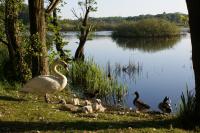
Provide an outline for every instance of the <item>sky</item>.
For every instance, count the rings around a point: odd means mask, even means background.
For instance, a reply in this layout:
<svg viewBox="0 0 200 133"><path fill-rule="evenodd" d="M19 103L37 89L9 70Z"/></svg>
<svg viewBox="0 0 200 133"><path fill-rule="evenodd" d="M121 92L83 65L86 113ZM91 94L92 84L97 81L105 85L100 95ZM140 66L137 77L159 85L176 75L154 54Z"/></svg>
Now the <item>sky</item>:
<svg viewBox="0 0 200 133"><path fill-rule="evenodd" d="M187 13L187 10L185 0L95 0L97 1L98 11L90 15L92 17L100 17L117 16L121 16L125 17L130 16L135 16L145 14L150 14L154 15L156 14L160 14L164 12L169 13L179 12L183 13ZM78 9L77 3L81 0L63 0L67 2L67 4L63 7L61 9L61 14L62 18L66 18L75 19L74 15L72 14L71 9L74 8L78 11L79 7ZM28 0L24 0L26 1Z"/></svg>
<svg viewBox="0 0 200 133"><path fill-rule="evenodd" d="M159 14L164 12L169 13L178 12L187 13L187 10L185 0L95 0L97 1L98 11L92 14L91 13L91 17L98 17L117 16L135 16L143 14ZM69 3L62 8L62 12L61 14L62 18L74 18L74 17L71 11L72 8L78 9L77 2L80 0L67 0L67 3Z"/></svg>

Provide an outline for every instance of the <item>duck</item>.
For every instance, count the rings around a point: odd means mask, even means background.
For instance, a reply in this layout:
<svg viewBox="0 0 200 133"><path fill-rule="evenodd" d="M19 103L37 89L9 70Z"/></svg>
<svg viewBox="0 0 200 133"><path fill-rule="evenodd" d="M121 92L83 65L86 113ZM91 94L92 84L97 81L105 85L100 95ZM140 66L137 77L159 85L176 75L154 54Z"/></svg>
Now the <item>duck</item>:
<svg viewBox="0 0 200 133"><path fill-rule="evenodd" d="M163 100L163 101L159 103L158 108L164 113L171 113L172 112L172 108L170 102L171 101L169 97L166 96Z"/></svg>
<svg viewBox="0 0 200 133"><path fill-rule="evenodd" d="M133 99L133 103L136 107L136 110L139 111L144 111L150 109L150 106L146 104L142 101L139 99L139 93L137 91L134 93L136 96L134 100Z"/></svg>
<svg viewBox="0 0 200 133"><path fill-rule="evenodd" d="M33 93L37 94L41 96L44 96L46 102L49 103L50 103L49 94L50 94L61 91L64 89L67 84L67 80L66 76L61 73L57 70L57 67L60 65L66 68L67 72L68 71L68 67L67 63L61 60L56 59L53 64L52 66L53 70L52 69L53 74L51 75L40 75L36 77L35 77L30 80L24 85L20 91L20 92L27 93Z"/></svg>

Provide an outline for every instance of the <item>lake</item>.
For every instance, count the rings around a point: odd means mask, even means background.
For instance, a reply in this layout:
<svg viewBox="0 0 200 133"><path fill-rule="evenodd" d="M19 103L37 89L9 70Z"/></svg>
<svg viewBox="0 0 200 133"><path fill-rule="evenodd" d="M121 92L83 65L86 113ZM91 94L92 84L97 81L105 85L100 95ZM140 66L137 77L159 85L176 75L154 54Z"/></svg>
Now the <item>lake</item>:
<svg viewBox="0 0 200 133"><path fill-rule="evenodd" d="M190 35L188 34L179 38L167 39L114 39L110 36L112 31L103 31L101 32L96 32L94 38L86 42L85 48L84 50L86 58L93 58L95 62L101 66L107 71L108 64L110 64L112 72L116 72L117 80L122 83L127 85L128 89L128 94L124 97L124 101L127 107L131 107L134 108L133 103L134 95L132 94L136 91L138 91L142 100L146 103L150 105L152 110L158 110L158 103L162 101L165 96L169 96L171 98L171 102L174 113L179 106L181 93L186 91L186 86L191 89L195 88L194 87L194 76L193 72L191 56L192 56L191 49ZM77 36L75 32L62 33L66 39L70 43L64 49L71 49L71 54L74 55L75 51L78 46L78 41ZM126 68L132 64L138 67L136 71L128 71ZM124 69L124 71L118 71L119 67Z"/></svg>

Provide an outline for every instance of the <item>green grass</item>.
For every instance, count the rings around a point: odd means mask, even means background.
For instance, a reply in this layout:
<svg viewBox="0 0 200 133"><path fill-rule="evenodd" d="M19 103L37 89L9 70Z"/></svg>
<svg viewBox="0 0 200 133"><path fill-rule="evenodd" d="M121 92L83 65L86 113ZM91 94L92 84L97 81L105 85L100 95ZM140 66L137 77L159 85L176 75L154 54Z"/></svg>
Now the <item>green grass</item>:
<svg viewBox="0 0 200 133"><path fill-rule="evenodd" d="M101 132L109 132L113 133L120 132L149 132L155 132L162 133L169 132L185 133L190 132L179 128L178 128L174 120L174 116L153 114L147 114L137 113L131 112L124 115L119 115L117 111L108 111L105 113L99 113L98 117L96 118L89 117L88 115L81 113L73 113L59 110L61 104L48 104L44 102L43 98L36 99L38 97L30 94L24 96L17 91L21 87L18 84L16 88L9 88L10 86L1 84L0 89L0 132L38 132L36 131L45 132L82 132L86 131ZM58 99L54 96L62 95L60 96L68 100L70 96L70 91L66 91L69 89L67 89L59 94L55 94L53 97L54 101Z"/></svg>
<svg viewBox="0 0 200 133"><path fill-rule="evenodd" d="M81 90L86 92L93 93L96 91L99 91L98 96L98 97L105 98L114 95L115 97L119 97L121 96L126 92L127 88L125 85L121 84L113 77L110 80L108 77L105 71L100 67L92 60L90 59L88 59L84 61L85 62L79 61L73 62L71 67L70 70L70 75L72 82L73 85L77 85L81 86ZM116 95L119 94L119 96ZM78 88L80 88L79 86Z"/></svg>
<svg viewBox="0 0 200 133"><path fill-rule="evenodd" d="M194 94L190 91L188 90L188 86L186 89L187 89L186 94L182 93L181 98L181 103L179 111L177 116L179 123L180 123L186 128L196 128L198 129L200 127L199 118L197 114L199 114L199 112L195 112L195 106L196 106L195 102L195 98Z"/></svg>

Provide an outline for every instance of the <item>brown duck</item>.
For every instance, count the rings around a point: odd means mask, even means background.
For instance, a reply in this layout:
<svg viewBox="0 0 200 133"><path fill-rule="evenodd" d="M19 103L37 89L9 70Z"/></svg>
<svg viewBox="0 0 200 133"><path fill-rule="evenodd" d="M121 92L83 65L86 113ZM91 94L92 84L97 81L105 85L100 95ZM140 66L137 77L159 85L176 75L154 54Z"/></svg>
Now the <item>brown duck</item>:
<svg viewBox="0 0 200 133"><path fill-rule="evenodd" d="M172 112L172 108L170 104L170 98L166 96L162 102L161 103L160 102L158 106L160 110L164 113L171 113Z"/></svg>
<svg viewBox="0 0 200 133"><path fill-rule="evenodd" d="M133 99L133 103L136 107L136 110L141 111L147 110L150 109L150 106L146 104L139 99L139 93L137 91L134 93L136 96L134 100Z"/></svg>

